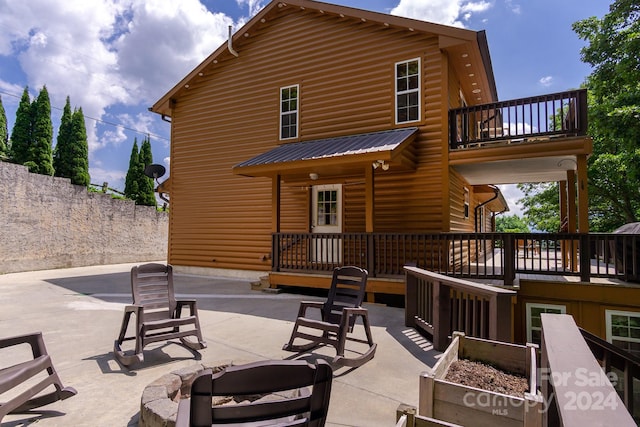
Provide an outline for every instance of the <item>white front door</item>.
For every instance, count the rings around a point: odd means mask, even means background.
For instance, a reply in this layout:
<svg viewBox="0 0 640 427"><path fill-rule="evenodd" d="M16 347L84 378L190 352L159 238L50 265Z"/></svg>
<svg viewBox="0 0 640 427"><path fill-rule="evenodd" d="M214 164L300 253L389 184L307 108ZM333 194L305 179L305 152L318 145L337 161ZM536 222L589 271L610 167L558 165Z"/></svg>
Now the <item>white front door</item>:
<svg viewBox="0 0 640 427"><path fill-rule="evenodd" d="M341 252L342 240L339 234L342 233L342 185L338 184L331 185L320 185L312 187L312 233L332 233L336 235L332 236L324 236L312 239L312 255L315 262L330 263L338 264L341 263Z"/></svg>

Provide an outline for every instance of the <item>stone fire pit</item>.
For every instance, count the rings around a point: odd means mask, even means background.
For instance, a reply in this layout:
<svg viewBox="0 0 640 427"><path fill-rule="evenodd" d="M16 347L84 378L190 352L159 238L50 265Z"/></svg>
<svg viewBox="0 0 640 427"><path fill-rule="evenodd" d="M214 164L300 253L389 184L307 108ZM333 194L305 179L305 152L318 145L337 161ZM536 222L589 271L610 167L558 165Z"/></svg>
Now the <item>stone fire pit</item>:
<svg viewBox="0 0 640 427"><path fill-rule="evenodd" d="M197 364L178 370L174 371L159 378L150 384L144 389L141 400L139 426L142 427L175 427L176 418L179 401L183 398L188 397L192 383L196 376L205 369L212 369L214 373L220 371L226 367L234 364L230 361L215 364L215 366L206 366L201 364Z"/></svg>

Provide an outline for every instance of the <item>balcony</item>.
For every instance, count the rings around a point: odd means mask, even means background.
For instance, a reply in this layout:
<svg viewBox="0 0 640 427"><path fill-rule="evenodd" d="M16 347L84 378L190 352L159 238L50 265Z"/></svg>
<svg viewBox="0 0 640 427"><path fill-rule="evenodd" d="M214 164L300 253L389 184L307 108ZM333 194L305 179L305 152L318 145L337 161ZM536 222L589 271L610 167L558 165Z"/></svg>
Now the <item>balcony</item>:
<svg viewBox="0 0 640 427"><path fill-rule="evenodd" d="M454 109L449 111L450 141L450 149L455 150L500 144L507 144L548 140L556 138L585 136L587 129L587 93L584 89L518 99Z"/></svg>

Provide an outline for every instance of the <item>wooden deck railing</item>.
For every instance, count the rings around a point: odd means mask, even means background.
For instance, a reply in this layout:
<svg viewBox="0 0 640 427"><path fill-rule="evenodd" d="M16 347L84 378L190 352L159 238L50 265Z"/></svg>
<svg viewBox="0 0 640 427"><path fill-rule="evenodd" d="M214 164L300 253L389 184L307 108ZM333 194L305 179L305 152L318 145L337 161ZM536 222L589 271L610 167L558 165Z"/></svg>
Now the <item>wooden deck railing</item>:
<svg viewBox="0 0 640 427"><path fill-rule="evenodd" d="M603 370L594 356L571 316L567 315L542 313L541 380L542 392L548 409L545 413L545 425L571 427L600 425L605 426L629 427L637 426L610 381L609 372Z"/></svg>
<svg viewBox="0 0 640 427"><path fill-rule="evenodd" d="M587 94L585 89L564 92L479 105L450 110L449 115L450 137L450 146L451 150L477 145L501 141L518 142L535 138L546 138L562 136L577 136L586 134L587 126Z"/></svg>
<svg viewBox="0 0 640 427"><path fill-rule="evenodd" d="M512 342L512 307L516 292L509 290L445 276L415 267L404 267L406 274L405 311L405 324L431 335L434 348L439 351L444 351L448 344L451 334L456 330L474 337L508 342Z"/></svg>
<svg viewBox="0 0 640 427"><path fill-rule="evenodd" d="M580 328L582 335L594 356L598 361L606 373L614 372L617 380L616 387L629 413L636 416L640 416L640 386L640 358L633 355L589 332Z"/></svg>
<svg viewBox="0 0 640 427"><path fill-rule="evenodd" d="M459 278L492 279L503 280L506 285L512 284L517 274L576 276L587 282L593 277L611 278L626 281L640 281L640 235L623 234L537 233L437 233L433 234L395 233L275 233L273 237L272 270L280 272L330 272L338 265L356 265L368 269L370 277L402 277L404 273L403 266L410 264L445 275Z"/></svg>

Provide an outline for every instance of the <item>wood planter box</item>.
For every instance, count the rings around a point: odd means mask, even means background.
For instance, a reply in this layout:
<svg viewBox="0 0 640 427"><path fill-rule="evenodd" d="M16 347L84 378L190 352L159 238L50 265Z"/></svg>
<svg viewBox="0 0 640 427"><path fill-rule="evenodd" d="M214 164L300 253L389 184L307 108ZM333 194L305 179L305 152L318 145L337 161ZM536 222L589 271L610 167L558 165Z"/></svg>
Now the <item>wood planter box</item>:
<svg viewBox="0 0 640 427"><path fill-rule="evenodd" d="M419 415L465 426L523 426L530 427L543 425L544 402L537 383L536 345L530 343L525 346L477 338L467 337L462 333L454 332L452 341L431 372L423 373L420 378L419 405ZM503 371L524 376L529 382L529 391L520 397L484 390L446 381L444 379L451 363L459 359L467 359L487 363Z"/></svg>

